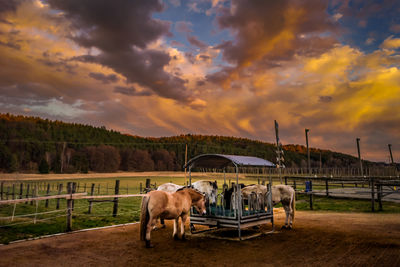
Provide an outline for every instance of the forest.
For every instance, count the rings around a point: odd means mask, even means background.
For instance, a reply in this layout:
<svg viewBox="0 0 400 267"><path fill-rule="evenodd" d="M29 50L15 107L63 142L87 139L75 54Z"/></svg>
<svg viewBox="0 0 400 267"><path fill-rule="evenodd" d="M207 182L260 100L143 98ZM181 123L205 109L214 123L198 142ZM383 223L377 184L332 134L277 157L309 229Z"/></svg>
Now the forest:
<svg viewBox="0 0 400 267"><path fill-rule="evenodd" d="M275 144L242 138L222 136L211 136L190 134L168 137L157 138L134 136L101 127L57 121L27 116L7 114L0 114L0 172L52 173L101 172L132 171L172 171L181 170L185 160L185 149L187 144L189 159L197 155L207 153L213 153L256 156L276 163L276 148ZM357 167L358 159L352 156L327 150L310 148L311 167ZM305 146L288 144L283 146L285 165L292 168L307 167L307 155ZM374 165L378 163L365 161L365 165Z"/></svg>

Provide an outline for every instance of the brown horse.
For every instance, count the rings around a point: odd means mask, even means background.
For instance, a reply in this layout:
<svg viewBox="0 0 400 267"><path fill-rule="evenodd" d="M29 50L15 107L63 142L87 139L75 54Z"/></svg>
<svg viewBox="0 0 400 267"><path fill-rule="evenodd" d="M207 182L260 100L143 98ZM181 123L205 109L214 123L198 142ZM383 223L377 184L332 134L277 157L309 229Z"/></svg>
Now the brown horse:
<svg viewBox="0 0 400 267"><path fill-rule="evenodd" d="M167 219L174 219L174 228L173 235L174 239L179 239L178 234L178 229L179 217L181 217L181 236L182 240L185 240L185 222L192 206L194 206L199 213L204 215L206 214L205 201L204 195L195 189L187 188L183 188L173 193L170 193L162 191L152 191L148 193L143 197L141 207L140 232L140 239L146 243L146 247L153 247L150 241L151 232L158 218Z"/></svg>

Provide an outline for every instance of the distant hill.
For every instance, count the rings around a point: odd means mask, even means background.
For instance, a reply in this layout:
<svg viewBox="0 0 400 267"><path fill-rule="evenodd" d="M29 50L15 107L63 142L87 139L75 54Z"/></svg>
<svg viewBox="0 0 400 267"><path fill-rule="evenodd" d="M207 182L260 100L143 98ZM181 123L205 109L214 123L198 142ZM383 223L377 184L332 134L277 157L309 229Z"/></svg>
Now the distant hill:
<svg viewBox="0 0 400 267"><path fill-rule="evenodd" d="M181 170L184 163L185 146L188 145L188 158L205 153L215 153L257 156L276 163L276 148L273 144L249 139L232 137L196 135L189 134L169 137L153 138L134 136L101 127L56 121L34 117L6 114L0 114L0 171L5 172L65 172L69 173L94 171L99 172L112 172L120 170L129 171L146 171ZM357 167L358 159L352 156L327 150L310 149L311 167L320 167L320 158L322 167ZM283 149L285 154L285 165L292 168L307 167L306 147L299 145L284 145ZM366 165L374 165L377 163L365 162Z"/></svg>

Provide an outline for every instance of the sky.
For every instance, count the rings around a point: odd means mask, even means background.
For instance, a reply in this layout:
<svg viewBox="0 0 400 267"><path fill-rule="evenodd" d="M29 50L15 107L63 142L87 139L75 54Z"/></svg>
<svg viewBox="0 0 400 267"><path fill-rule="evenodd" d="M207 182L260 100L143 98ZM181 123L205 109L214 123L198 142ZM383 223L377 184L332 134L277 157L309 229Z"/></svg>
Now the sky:
<svg viewBox="0 0 400 267"><path fill-rule="evenodd" d="M278 120L281 143L286 144L305 144L305 128L309 129L309 146L357 155L356 138L360 138L362 158L369 160L389 162L388 144L392 144L394 160L400 162L400 15L400 0L371 1L367 0L279 0L163 0L0 0L0 112L33 116L107 127L131 135L159 137L186 134L222 135L249 138L273 143L275 139L274 120Z"/></svg>

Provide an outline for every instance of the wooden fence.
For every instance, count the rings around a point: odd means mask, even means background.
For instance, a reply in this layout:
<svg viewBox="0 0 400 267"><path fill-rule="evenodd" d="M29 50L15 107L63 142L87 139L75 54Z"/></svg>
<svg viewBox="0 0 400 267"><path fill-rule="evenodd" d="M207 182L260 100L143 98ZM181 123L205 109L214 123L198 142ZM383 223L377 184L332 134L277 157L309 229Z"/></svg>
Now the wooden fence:
<svg viewBox="0 0 400 267"><path fill-rule="evenodd" d="M35 185L34 189L30 195L29 191L30 184L26 184L27 195L22 195L23 189L23 184L20 185L20 191L16 195L15 184L6 188L14 188L12 191L8 189L4 195L5 200L3 197L3 190L1 190L2 196L0 201L0 205L5 205L14 204L12 215L9 217L2 217L5 218L10 218L12 222L15 216L16 204L21 203L36 202L36 213L21 216L34 216L34 223L36 223L36 215L40 214L49 213L52 211L39 213L37 211L38 201L46 201L45 206L47 208L49 199L57 199L56 210L60 209L60 199L65 199L67 204L66 211L66 230L67 232L72 230L72 222L74 206L74 200L87 199L89 203L88 213L89 215L92 211L93 202L113 202L113 209L112 216L116 217L118 213L118 204L120 198L135 197L142 197L144 194L119 194L120 190L120 181L116 179L114 191L114 194L110 195L94 195L95 184L91 185L90 195L85 192L82 193L76 192L79 186L76 182L67 182L67 194L61 194L63 184L59 184L58 189L58 195L49 195L51 184L41 185L41 188L45 188L46 192L46 196L38 196L37 192L38 192L39 185ZM3 189L4 184L2 181L1 188ZM86 183L85 185L85 190L86 192ZM13 198L8 199L9 196Z"/></svg>

